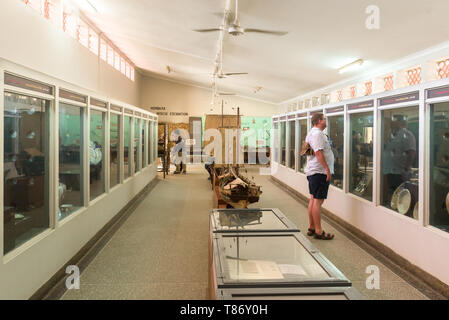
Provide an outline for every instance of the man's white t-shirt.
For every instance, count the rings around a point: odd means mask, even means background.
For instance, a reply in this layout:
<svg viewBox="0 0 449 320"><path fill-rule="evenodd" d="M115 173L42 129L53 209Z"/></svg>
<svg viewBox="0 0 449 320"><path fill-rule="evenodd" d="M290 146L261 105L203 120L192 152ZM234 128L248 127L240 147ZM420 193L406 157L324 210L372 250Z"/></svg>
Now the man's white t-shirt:
<svg viewBox="0 0 449 320"><path fill-rule="evenodd" d="M315 153L320 150L322 150L325 160L330 170L331 174L334 174L334 155L331 148L328 138L319 128L313 127L306 137L305 141L308 142L311 147ZM327 174L325 169L318 160L316 156L307 156L307 165L305 171L306 175L311 176L315 174Z"/></svg>

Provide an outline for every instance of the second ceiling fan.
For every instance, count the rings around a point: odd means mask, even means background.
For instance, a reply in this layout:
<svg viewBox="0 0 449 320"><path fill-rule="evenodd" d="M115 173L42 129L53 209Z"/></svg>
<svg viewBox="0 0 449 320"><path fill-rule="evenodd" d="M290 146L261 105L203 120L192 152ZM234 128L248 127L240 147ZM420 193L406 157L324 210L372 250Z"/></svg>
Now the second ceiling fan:
<svg viewBox="0 0 449 320"><path fill-rule="evenodd" d="M221 26L220 28L198 29L193 30L199 32L207 32L226 31L230 34L234 36L238 36L247 33L256 33L269 34L278 36L282 36L288 33L284 31L277 31L260 29L250 28L242 28L240 24L238 13L238 0L236 0L235 18L233 22L229 26L225 26L224 30Z"/></svg>

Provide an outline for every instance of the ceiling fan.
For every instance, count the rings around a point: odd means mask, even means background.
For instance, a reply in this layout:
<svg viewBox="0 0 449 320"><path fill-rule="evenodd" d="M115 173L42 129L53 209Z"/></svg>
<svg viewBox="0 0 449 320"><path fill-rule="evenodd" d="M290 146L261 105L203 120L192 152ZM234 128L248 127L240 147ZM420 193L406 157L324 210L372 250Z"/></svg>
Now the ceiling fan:
<svg viewBox="0 0 449 320"><path fill-rule="evenodd" d="M238 0L236 0L235 18L233 22L228 26L217 28L202 29L198 29L192 30L198 32L207 32L226 31L230 34L234 36L238 36L247 33L258 33L275 35L280 36L287 34L289 32L281 31L265 30L261 29L249 28L242 28L240 24L238 13Z"/></svg>
<svg viewBox="0 0 449 320"><path fill-rule="evenodd" d="M221 70L217 73L216 74L210 73L189 73L176 71L171 67L167 65L166 68L168 74L175 73L179 74L192 75L211 75L215 76L220 79L227 78L228 76L239 75L246 75L249 73L245 72L233 72L225 73Z"/></svg>

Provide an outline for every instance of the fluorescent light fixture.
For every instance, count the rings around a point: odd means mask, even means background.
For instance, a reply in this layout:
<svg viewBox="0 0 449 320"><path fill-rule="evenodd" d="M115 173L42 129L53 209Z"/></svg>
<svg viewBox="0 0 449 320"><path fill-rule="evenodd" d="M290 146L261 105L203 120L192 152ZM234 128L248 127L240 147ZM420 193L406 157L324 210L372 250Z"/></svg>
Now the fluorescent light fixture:
<svg viewBox="0 0 449 320"><path fill-rule="evenodd" d="M363 59L359 59L346 65L338 69L338 70L340 74L351 71L355 70L363 65L364 61Z"/></svg>

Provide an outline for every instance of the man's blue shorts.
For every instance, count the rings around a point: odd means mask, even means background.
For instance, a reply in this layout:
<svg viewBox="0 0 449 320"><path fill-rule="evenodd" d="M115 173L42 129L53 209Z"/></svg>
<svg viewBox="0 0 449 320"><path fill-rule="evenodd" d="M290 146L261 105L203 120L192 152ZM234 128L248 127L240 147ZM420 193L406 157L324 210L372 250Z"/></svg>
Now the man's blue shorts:
<svg viewBox="0 0 449 320"><path fill-rule="evenodd" d="M307 178L309 182L309 192L312 196L313 194L314 199L327 199L327 197L329 186L329 182L325 180L327 179L327 175L323 174L315 174L313 175L307 177Z"/></svg>

